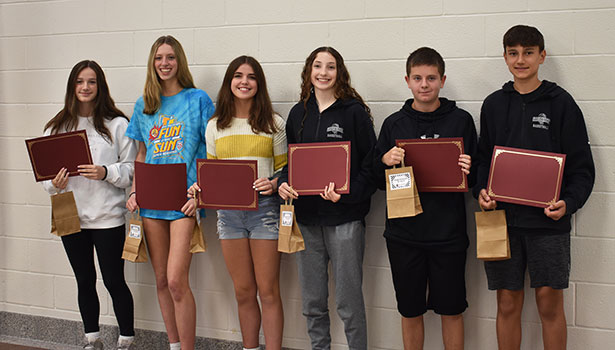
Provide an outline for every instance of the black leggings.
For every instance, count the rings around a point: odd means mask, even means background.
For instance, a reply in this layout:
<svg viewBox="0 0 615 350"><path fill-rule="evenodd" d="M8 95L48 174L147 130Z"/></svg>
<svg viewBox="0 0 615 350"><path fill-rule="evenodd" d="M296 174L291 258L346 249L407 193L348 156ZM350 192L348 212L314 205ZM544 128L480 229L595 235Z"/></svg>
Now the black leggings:
<svg viewBox="0 0 615 350"><path fill-rule="evenodd" d="M86 333L99 331L99 321L100 307L96 287L96 271L94 261L94 247L96 250L97 256L105 287L109 292L112 299L114 311L118 322L121 336L134 336L134 307L132 295L125 281L124 274L124 261L121 257L125 238L125 225L113 228L105 229L82 229L79 233L63 236L62 241L77 281L78 289L78 304Z"/></svg>

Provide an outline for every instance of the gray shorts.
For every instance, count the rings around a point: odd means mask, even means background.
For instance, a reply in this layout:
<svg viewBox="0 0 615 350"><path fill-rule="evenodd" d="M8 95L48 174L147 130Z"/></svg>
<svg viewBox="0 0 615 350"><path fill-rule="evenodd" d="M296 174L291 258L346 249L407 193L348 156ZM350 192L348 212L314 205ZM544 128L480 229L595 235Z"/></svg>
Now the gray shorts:
<svg viewBox="0 0 615 350"><path fill-rule="evenodd" d="M488 289L493 290L503 289L512 290L520 290L524 288L525 273L526 265L529 272L531 289L546 286L556 289L563 289L568 288L570 272L570 234L562 234L541 235L537 234L509 234L511 259L499 261L485 261L485 269L488 281Z"/></svg>
<svg viewBox="0 0 615 350"><path fill-rule="evenodd" d="M217 210L218 217L217 224L219 239L237 239L246 238L253 239L274 240L278 240L278 229L280 205L278 195L266 196L259 196L259 206L257 211L227 210Z"/></svg>

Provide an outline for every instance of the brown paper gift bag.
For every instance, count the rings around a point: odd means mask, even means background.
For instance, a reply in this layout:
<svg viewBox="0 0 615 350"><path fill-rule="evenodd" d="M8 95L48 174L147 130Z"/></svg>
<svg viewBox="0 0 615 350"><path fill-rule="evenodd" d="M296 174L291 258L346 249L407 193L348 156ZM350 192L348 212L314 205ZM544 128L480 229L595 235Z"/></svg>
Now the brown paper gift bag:
<svg viewBox="0 0 615 350"><path fill-rule="evenodd" d="M475 212L477 239L477 258L482 260L489 261L503 260L510 259L510 244L507 229L505 210L484 211L481 207L481 212Z"/></svg>
<svg viewBox="0 0 615 350"><path fill-rule="evenodd" d="M74 196L72 191L60 193L51 196L51 233L60 237L67 235L76 233L81 231L79 218Z"/></svg>
<svg viewBox="0 0 615 350"><path fill-rule="evenodd" d="M411 166L406 167L402 159L402 166L399 168L394 167L385 171L386 183L387 212L389 219L395 218L412 217L417 215L423 212L412 168Z"/></svg>
<svg viewBox="0 0 615 350"><path fill-rule="evenodd" d="M142 221L137 211L137 214L131 214L128 227L129 227L128 234L126 238L122 255L123 259L138 263L149 261L148 260L145 240L143 235L144 233Z"/></svg>
<svg viewBox="0 0 615 350"><path fill-rule="evenodd" d="M195 223L192 234L190 245L190 253L195 253L206 252L207 246L203 233L202 233L199 221L198 213L194 216L198 216L195 219Z"/></svg>
<svg viewBox="0 0 615 350"><path fill-rule="evenodd" d="M285 204L280 206L280 220L279 227L278 250L280 252L289 253L293 253L301 251L305 249L305 244L300 230L297 223L294 212L294 207L292 204L292 199L291 197L290 202L286 201Z"/></svg>

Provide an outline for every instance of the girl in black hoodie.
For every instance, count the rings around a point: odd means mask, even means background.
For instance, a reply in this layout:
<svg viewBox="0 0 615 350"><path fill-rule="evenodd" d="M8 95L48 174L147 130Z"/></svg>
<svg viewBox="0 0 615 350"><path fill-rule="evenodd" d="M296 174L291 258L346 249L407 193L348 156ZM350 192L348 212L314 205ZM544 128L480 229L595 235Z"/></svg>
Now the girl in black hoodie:
<svg viewBox="0 0 615 350"><path fill-rule="evenodd" d="M330 183L319 196L305 196L298 199L298 195L287 183L287 168L283 172L278 191L282 199L294 198L296 217L305 241L306 249L296 255L302 292L303 313L307 318L308 331L313 349L329 349L331 340L329 329L330 323L328 312L328 264L330 259L335 282L337 311L344 324L349 349L367 349L367 336L365 310L362 292L362 265L365 242L365 226L364 219L369 210L371 196L375 191L375 185L371 179L371 151L377 141L369 109L360 96L351 86L349 74L339 53L331 47L320 47L313 51L306 60L302 75L301 101L292 108L287 121L286 132L288 143L351 141L351 153L350 193L342 195L335 192L335 183Z"/></svg>

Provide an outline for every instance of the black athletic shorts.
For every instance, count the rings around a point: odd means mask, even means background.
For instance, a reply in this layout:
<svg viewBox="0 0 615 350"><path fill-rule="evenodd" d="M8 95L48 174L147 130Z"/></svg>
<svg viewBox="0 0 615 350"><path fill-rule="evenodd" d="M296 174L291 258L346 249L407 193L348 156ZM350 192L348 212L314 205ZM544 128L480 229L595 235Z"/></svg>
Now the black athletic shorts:
<svg viewBox="0 0 615 350"><path fill-rule="evenodd" d="M468 306L466 299L465 276L466 251L456 252L441 252L422 249L392 240L386 239L387 247L399 313L406 318L421 316L429 309L440 315L457 315L462 313Z"/></svg>

